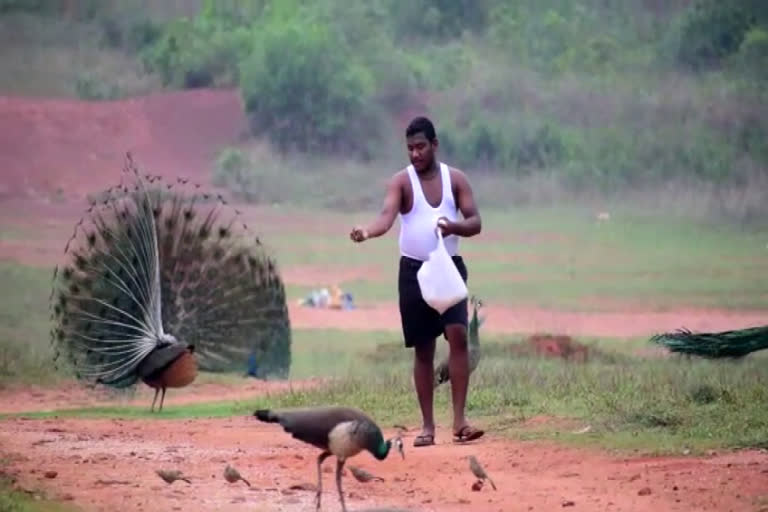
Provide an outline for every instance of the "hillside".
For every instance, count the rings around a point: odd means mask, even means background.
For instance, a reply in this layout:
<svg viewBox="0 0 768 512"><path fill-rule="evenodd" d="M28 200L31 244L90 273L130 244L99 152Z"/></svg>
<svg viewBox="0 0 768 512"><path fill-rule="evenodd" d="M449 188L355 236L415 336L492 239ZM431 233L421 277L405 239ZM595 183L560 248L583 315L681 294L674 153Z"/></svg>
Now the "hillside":
<svg viewBox="0 0 768 512"><path fill-rule="evenodd" d="M64 99L45 99L5 96L0 98L0 164L4 179L0 185L0 197L32 197L53 198L58 195L79 196L102 189L114 183L128 150L147 172L169 176L184 175L196 180L208 182L215 152L223 146L236 142L245 128L245 119L237 92L232 90L193 90L152 94L142 97L112 101L94 102Z"/></svg>

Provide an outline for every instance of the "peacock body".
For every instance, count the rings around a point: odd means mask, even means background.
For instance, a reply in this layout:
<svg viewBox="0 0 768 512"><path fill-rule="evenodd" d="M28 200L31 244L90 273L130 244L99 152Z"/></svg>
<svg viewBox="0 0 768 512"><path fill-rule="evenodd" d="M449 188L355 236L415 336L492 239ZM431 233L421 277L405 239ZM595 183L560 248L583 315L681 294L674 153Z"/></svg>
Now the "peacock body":
<svg viewBox="0 0 768 512"><path fill-rule="evenodd" d="M473 307L472 315L468 327L468 347L469 369L470 374L475 370L480 360L479 329L485 318L479 318L478 312L482 305L482 300L473 296L470 301ZM434 389L442 384L450 381L449 362L447 356L446 359L442 360L436 368L434 374Z"/></svg>
<svg viewBox="0 0 768 512"><path fill-rule="evenodd" d="M51 332L56 364L66 361L79 379L93 385L99 384L118 389L130 388L140 380L164 394L167 387L184 387L193 381L199 369L214 372L245 370L249 356L256 355L262 375L286 376L290 367L291 333L284 286L274 260L226 201L181 178L167 184L158 176L141 176L129 156L120 184L105 191L89 207L65 247L65 264L55 269L51 298L53 328Z"/></svg>
<svg viewBox="0 0 768 512"><path fill-rule="evenodd" d="M737 330L730 330L711 333L694 333L687 329L680 329L674 332L658 334L651 337L651 342L667 347L671 352L689 355L694 355L713 359L720 358L741 358L751 353L768 348L768 325Z"/></svg>

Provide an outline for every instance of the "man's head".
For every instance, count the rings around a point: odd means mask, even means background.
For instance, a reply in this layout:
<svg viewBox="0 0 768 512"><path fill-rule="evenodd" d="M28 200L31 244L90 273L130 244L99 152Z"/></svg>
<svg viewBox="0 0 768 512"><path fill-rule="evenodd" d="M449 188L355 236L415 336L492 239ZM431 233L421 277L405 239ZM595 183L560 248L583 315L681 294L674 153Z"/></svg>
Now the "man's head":
<svg viewBox="0 0 768 512"><path fill-rule="evenodd" d="M406 130L406 142L408 151L409 159L417 172L422 172L431 168L435 159L434 153L438 146L438 142L433 124L427 117L416 117L411 121Z"/></svg>

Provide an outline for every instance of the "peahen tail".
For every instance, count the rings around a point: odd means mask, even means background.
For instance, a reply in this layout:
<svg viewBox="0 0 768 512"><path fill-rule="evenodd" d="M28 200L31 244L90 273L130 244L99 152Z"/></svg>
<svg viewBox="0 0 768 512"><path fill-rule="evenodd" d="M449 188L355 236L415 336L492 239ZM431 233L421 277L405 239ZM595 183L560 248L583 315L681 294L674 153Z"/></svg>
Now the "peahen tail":
<svg viewBox="0 0 768 512"><path fill-rule="evenodd" d="M708 358L741 358L753 352L768 348L768 325L737 330L731 330L712 333L694 333L686 329L681 329L675 332L658 334L651 337L651 342L667 347L672 352L700 356Z"/></svg>
<svg viewBox="0 0 768 512"><path fill-rule="evenodd" d="M257 355L260 370L284 377L290 367L290 329L284 286L275 263L235 210L220 197L216 197L184 179L165 184L159 176L141 176L129 156L120 184L105 191L86 211L65 248L66 265L55 270L51 298L54 327L51 334L57 361L63 354L80 378L118 388L130 386L137 381L139 366L149 355L175 344L194 348L201 369L211 371L243 370L250 355Z"/></svg>
<svg viewBox="0 0 768 512"><path fill-rule="evenodd" d="M473 307L472 315L468 327L468 347L470 363L470 374L476 368L480 357L479 334L479 328L485 319L478 316L478 314L483 305L482 300L473 296L469 299ZM436 388L440 385L450 380L450 375L447 358L435 368L434 378L435 378L433 387Z"/></svg>

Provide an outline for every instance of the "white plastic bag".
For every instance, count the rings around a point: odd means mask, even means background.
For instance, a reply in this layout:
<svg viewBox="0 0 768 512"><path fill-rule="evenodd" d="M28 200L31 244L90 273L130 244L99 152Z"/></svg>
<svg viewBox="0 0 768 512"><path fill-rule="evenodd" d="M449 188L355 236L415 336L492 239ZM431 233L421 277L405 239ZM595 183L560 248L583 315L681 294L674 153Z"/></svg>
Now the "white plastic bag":
<svg viewBox="0 0 768 512"><path fill-rule="evenodd" d="M428 260L423 263L417 273L417 279L421 290L422 296L426 303L441 314L451 307L467 297L468 293L467 287L453 261L445 247L441 230L437 229L438 242L437 246L430 254Z"/></svg>

